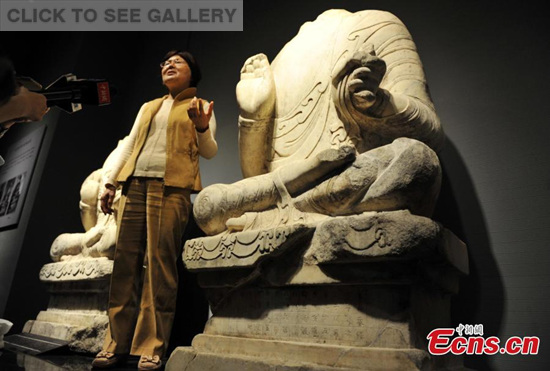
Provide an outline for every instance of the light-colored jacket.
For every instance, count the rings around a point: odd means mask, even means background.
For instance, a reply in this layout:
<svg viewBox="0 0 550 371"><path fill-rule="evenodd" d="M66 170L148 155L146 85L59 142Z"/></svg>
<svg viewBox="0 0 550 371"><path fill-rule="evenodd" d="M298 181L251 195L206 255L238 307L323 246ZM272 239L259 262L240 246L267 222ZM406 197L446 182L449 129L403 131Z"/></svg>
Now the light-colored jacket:
<svg viewBox="0 0 550 371"><path fill-rule="evenodd" d="M188 88L176 96L169 115L166 131L166 167L164 179L165 185L187 189L197 192L202 189L199 166L199 154L207 158L213 157L217 151L217 145L214 138L216 128L214 119L210 121L209 128L205 133L197 133L193 124L187 113L190 101L196 96L196 88ZM121 151L121 155L112 164L108 169L104 169L104 184L111 184L124 183L134 172L137 159L146 141L151 123L155 115L159 110L167 96L145 103L141 108L125 146ZM199 152L199 141L201 148Z"/></svg>

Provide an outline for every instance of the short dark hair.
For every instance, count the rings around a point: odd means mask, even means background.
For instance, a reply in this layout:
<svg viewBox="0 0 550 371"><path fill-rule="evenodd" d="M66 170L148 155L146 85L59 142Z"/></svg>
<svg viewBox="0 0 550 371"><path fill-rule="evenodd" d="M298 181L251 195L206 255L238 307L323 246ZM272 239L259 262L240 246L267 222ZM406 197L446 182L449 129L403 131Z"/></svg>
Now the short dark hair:
<svg viewBox="0 0 550 371"><path fill-rule="evenodd" d="M186 51L176 50L172 50L167 52L161 62L164 62L175 55L179 55L185 60L189 67L191 72L191 76L190 87L196 87L201 79L201 73L200 68L194 56L190 53Z"/></svg>

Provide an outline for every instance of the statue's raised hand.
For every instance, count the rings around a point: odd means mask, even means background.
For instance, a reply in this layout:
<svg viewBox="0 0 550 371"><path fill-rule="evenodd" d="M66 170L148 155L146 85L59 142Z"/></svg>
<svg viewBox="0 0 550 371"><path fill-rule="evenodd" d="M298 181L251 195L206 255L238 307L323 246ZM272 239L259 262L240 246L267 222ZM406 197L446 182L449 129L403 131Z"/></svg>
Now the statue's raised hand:
<svg viewBox="0 0 550 371"><path fill-rule="evenodd" d="M275 105L275 85L271 68L267 57L263 54L258 54L247 59L241 70L241 79L236 88L237 99L240 109L240 114L243 118L256 120L260 120L272 117Z"/></svg>
<svg viewBox="0 0 550 371"><path fill-rule="evenodd" d="M379 87L386 71L386 64L381 58L377 57L371 44L366 44L364 47L357 51L347 65L348 76L345 83L345 87L355 108L367 114L369 109L375 105L379 96Z"/></svg>

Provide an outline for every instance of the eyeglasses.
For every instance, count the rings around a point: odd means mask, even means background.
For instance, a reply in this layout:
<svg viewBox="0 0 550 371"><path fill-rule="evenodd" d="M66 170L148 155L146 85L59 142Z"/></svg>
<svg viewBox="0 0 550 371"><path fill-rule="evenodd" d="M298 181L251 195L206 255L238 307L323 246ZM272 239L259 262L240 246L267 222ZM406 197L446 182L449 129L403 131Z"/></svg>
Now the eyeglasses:
<svg viewBox="0 0 550 371"><path fill-rule="evenodd" d="M173 64L176 66L178 66L184 63L186 63L185 60L181 59L169 59L160 63L160 67L163 68L171 64Z"/></svg>

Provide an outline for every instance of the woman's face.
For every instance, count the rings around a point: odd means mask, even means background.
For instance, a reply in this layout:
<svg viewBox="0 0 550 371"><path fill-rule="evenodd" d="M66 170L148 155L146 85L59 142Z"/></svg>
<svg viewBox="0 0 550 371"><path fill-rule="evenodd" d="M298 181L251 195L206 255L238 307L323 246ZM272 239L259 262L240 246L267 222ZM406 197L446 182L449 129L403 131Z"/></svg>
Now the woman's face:
<svg viewBox="0 0 550 371"><path fill-rule="evenodd" d="M179 92L189 87L191 79L191 71L186 61L182 57L178 55L174 55L168 59L164 62L161 68L161 72L163 83L171 92Z"/></svg>

